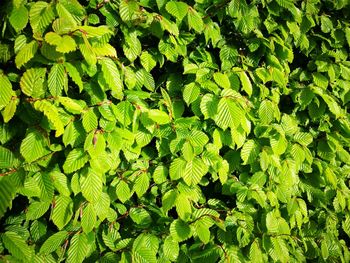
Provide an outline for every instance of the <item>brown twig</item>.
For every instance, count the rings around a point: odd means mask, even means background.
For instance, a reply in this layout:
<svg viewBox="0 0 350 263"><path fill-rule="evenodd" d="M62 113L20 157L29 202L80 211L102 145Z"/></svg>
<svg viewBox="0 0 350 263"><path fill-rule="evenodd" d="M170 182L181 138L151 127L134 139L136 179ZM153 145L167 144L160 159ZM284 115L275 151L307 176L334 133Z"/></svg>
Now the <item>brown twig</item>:
<svg viewBox="0 0 350 263"><path fill-rule="evenodd" d="M102 8L105 4L109 3L109 0L103 0L103 1L97 4L96 6L96 10L98 10Z"/></svg>
<svg viewBox="0 0 350 263"><path fill-rule="evenodd" d="M8 171L3 173L0 173L0 177L9 175L10 174L14 173L18 171L18 169L22 168L31 163L23 163L17 168L12 168ZM50 152L50 153L43 156L38 159L32 163L30 164L36 163L42 160L43 160L49 156L54 154L57 152Z"/></svg>
<svg viewBox="0 0 350 263"><path fill-rule="evenodd" d="M213 6L213 9L216 11L212 12L211 12L207 14L203 17L201 18L204 20L215 15L218 11L219 10L223 7L229 2L230 2L230 0L226 0L223 2Z"/></svg>
<svg viewBox="0 0 350 263"><path fill-rule="evenodd" d="M14 168L10 169L12 170L2 173L0 173L0 177L8 175L16 172L18 170Z"/></svg>
<svg viewBox="0 0 350 263"><path fill-rule="evenodd" d="M125 218L129 215L129 211L125 211L127 212L125 213L116 219L115 221L118 221Z"/></svg>

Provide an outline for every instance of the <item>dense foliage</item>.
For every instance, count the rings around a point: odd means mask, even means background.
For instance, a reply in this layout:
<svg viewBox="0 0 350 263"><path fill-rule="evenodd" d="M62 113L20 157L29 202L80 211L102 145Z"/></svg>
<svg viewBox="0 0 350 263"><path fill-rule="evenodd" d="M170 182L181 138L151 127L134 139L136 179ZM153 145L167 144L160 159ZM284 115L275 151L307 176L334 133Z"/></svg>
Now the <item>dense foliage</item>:
<svg viewBox="0 0 350 263"><path fill-rule="evenodd" d="M223 262L350 262L350 206L350 121L348 108L350 99L350 9L348 0L199 0L182 2L161 0L57 0L51 1L1 0L0 87L0 230L0 262Z"/></svg>

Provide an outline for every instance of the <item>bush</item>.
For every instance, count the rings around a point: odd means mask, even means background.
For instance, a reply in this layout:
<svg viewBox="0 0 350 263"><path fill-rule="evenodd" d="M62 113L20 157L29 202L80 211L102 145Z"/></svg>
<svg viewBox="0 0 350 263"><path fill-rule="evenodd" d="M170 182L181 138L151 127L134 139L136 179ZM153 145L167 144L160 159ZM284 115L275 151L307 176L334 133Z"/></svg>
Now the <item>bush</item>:
<svg viewBox="0 0 350 263"><path fill-rule="evenodd" d="M0 87L0 217L0 262L7 262L192 262L303 262L307 261L349 262L350 208L350 121L348 108L350 99L350 72L349 49L350 41L349 0L199 0L183 2L159 0L64 0L48 1L14 0L1 2Z"/></svg>

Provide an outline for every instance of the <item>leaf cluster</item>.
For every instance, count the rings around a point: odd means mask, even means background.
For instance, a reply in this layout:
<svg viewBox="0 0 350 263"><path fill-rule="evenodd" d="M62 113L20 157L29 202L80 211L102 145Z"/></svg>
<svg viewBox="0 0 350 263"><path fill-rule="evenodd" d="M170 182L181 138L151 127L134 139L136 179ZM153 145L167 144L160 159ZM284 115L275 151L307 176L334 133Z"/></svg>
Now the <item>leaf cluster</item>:
<svg viewBox="0 0 350 263"><path fill-rule="evenodd" d="M350 256L350 119L349 115L350 89L350 5L348 0L205 0L183 1L148 0L57 0L53 1L8 0L0 2L0 113L0 262L214 262L350 262Z"/></svg>

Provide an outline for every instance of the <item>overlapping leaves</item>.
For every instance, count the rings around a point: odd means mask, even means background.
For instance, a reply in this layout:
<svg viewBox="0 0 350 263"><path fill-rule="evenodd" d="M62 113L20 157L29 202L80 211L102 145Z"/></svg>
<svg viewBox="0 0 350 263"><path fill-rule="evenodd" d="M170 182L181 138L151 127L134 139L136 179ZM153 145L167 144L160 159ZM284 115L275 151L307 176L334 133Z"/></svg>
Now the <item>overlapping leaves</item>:
<svg viewBox="0 0 350 263"><path fill-rule="evenodd" d="M4 261L73 262L188 262L192 261L225 262L294 262L315 261L350 262L348 239L350 231L349 209L350 121L348 115L350 68L349 58L350 34L348 19L349 7L347 1L205 1L184 2L180 1L8 1L0 4L2 13L0 55L0 109L2 116L0 128L0 210L1 222L0 253Z"/></svg>

